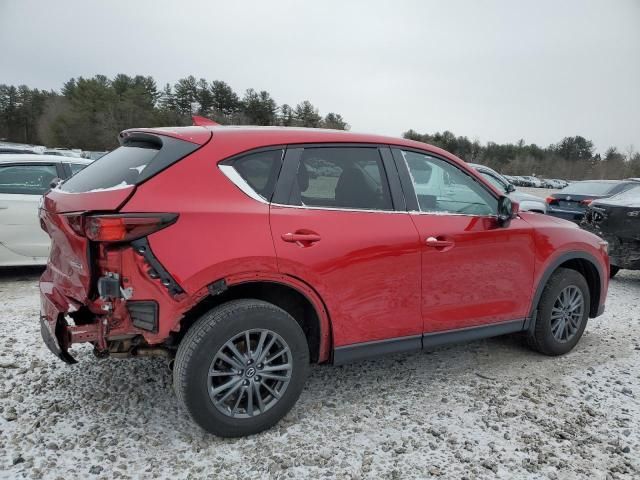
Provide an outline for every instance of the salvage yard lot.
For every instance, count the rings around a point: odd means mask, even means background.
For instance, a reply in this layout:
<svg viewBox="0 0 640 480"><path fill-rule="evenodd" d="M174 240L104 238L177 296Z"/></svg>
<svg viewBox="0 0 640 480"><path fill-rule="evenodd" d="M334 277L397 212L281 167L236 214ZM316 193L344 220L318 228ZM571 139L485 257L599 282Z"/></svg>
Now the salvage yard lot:
<svg viewBox="0 0 640 480"><path fill-rule="evenodd" d="M0 295L3 304L0 331L0 478L256 478L267 475L279 478L330 477L345 478L408 478L413 477L526 478L639 478L640 465L640 272L621 272L611 283L606 315L588 324L585 335L574 351L562 358L549 358L530 351L518 337L505 337L449 347L426 353L395 356L338 367L316 366L299 402L277 427L250 438L225 440L202 433L177 406L165 361L157 359L102 361L94 358L89 347L73 347L80 363L69 367L53 357L41 342L37 320L39 308L36 270L11 270L0 273Z"/></svg>

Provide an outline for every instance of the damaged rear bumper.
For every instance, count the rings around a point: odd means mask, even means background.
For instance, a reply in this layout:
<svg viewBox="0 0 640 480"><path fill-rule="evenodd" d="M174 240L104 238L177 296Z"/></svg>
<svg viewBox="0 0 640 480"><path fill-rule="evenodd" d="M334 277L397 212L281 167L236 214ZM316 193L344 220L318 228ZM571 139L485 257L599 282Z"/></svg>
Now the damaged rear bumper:
<svg viewBox="0 0 640 480"><path fill-rule="evenodd" d="M40 323L41 335L45 344L53 354L66 363L71 364L78 363L68 352L68 346L64 343L66 335L66 323L63 318L61 323L58 319L52 321L44 315L40 315Z"/></svg>

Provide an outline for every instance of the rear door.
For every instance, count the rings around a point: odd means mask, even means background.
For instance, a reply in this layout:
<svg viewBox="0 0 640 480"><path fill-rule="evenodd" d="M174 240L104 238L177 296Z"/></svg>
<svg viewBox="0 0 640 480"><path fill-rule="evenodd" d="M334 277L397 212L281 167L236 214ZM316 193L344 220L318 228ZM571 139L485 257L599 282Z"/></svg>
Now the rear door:
<svg viewBox="0 0 640 480"><path fill-rule="evenodd" d="M288 148L270 210L271 227L280 272L303 280L316 290L324 301L332 321L334 347L367 342L401 338L397 350L419 348L422 325L420 314L420 256L418 234L404 205L399 182L389 149L371 145L309 145Z"/></svg>
<svg viewBox="0 0 640 480"><path fill-rule="evenodd" d="M62 177L63 173L59 164L30 162L22 163L0 164L0 244L16 254L27 257L47 258L49 251L50 241L46 233L41 229L38 218L38 205L42 196L50 187L51 182L57 177Z"/></svg>
<svg viewBox="0 0 640 480"><path fill-rule="evenodd" d="M414 222L420 235L422 278L422 305L423 329L426 334L525 319L532 292L535 252L532 228L520 218L513 219L507 228L499 226L497 220L498 198L489 189L453 163L423 152L397 149L392 150L406 192L416 192L408 194L407 201Z"/></svg>

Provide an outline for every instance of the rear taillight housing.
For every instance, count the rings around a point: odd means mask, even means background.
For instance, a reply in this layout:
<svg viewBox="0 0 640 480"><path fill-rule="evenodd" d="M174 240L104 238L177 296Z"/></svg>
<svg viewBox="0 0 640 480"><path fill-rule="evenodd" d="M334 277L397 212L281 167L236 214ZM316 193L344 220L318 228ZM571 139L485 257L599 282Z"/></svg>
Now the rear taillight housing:
<svg viewBox="0 0 640 480"><path fill-rule="evenodd" d="M593 199L585 199L580 201L580 205L584 206L588 206L592 203Z"/></svg>
<svg viewBox="0 0 640 480"><path fill-rule="evenodd" d="M67 220L69 225L75 233L96 242L128 242L141 238L158 231L176 222L179 215L170 213L150 214L133 214L78 215L68 215Z"/></svg>
<svg viewBox="0 0 640 480"><path fill-rule="evenodd" d="M555 205L558 203L556 198L552 197L553 196L548 196L545 200L548 205Z"/></svg>

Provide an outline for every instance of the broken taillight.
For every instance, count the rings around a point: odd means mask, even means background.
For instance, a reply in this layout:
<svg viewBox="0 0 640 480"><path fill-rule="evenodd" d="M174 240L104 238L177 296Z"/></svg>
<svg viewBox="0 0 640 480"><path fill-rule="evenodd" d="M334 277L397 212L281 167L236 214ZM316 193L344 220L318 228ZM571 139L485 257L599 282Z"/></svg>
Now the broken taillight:
<svg viewBox="0 0 640 480"><path fill-rule="evenodd" d="M555 205L558 203L556 198L552 197L553 196L548 196L545 200L548 205Z"/></svg>
<svg viewBox="0 0 640 480"><path fill-rule="evenodd" d="M177 214L163 213L159 214L116 214L94 215L67 215L69 226L79 235L84 236L93 241L100 242L122 242L135 240L160 230L174 223L179 218Z"/></svg>
<svg viewBox="0 0 640 480"><path fill-rule="evenodd" d="M593 200L594 199L584 199L580 201L580 205L585 206L587 206L591 204Z"/></svg>

